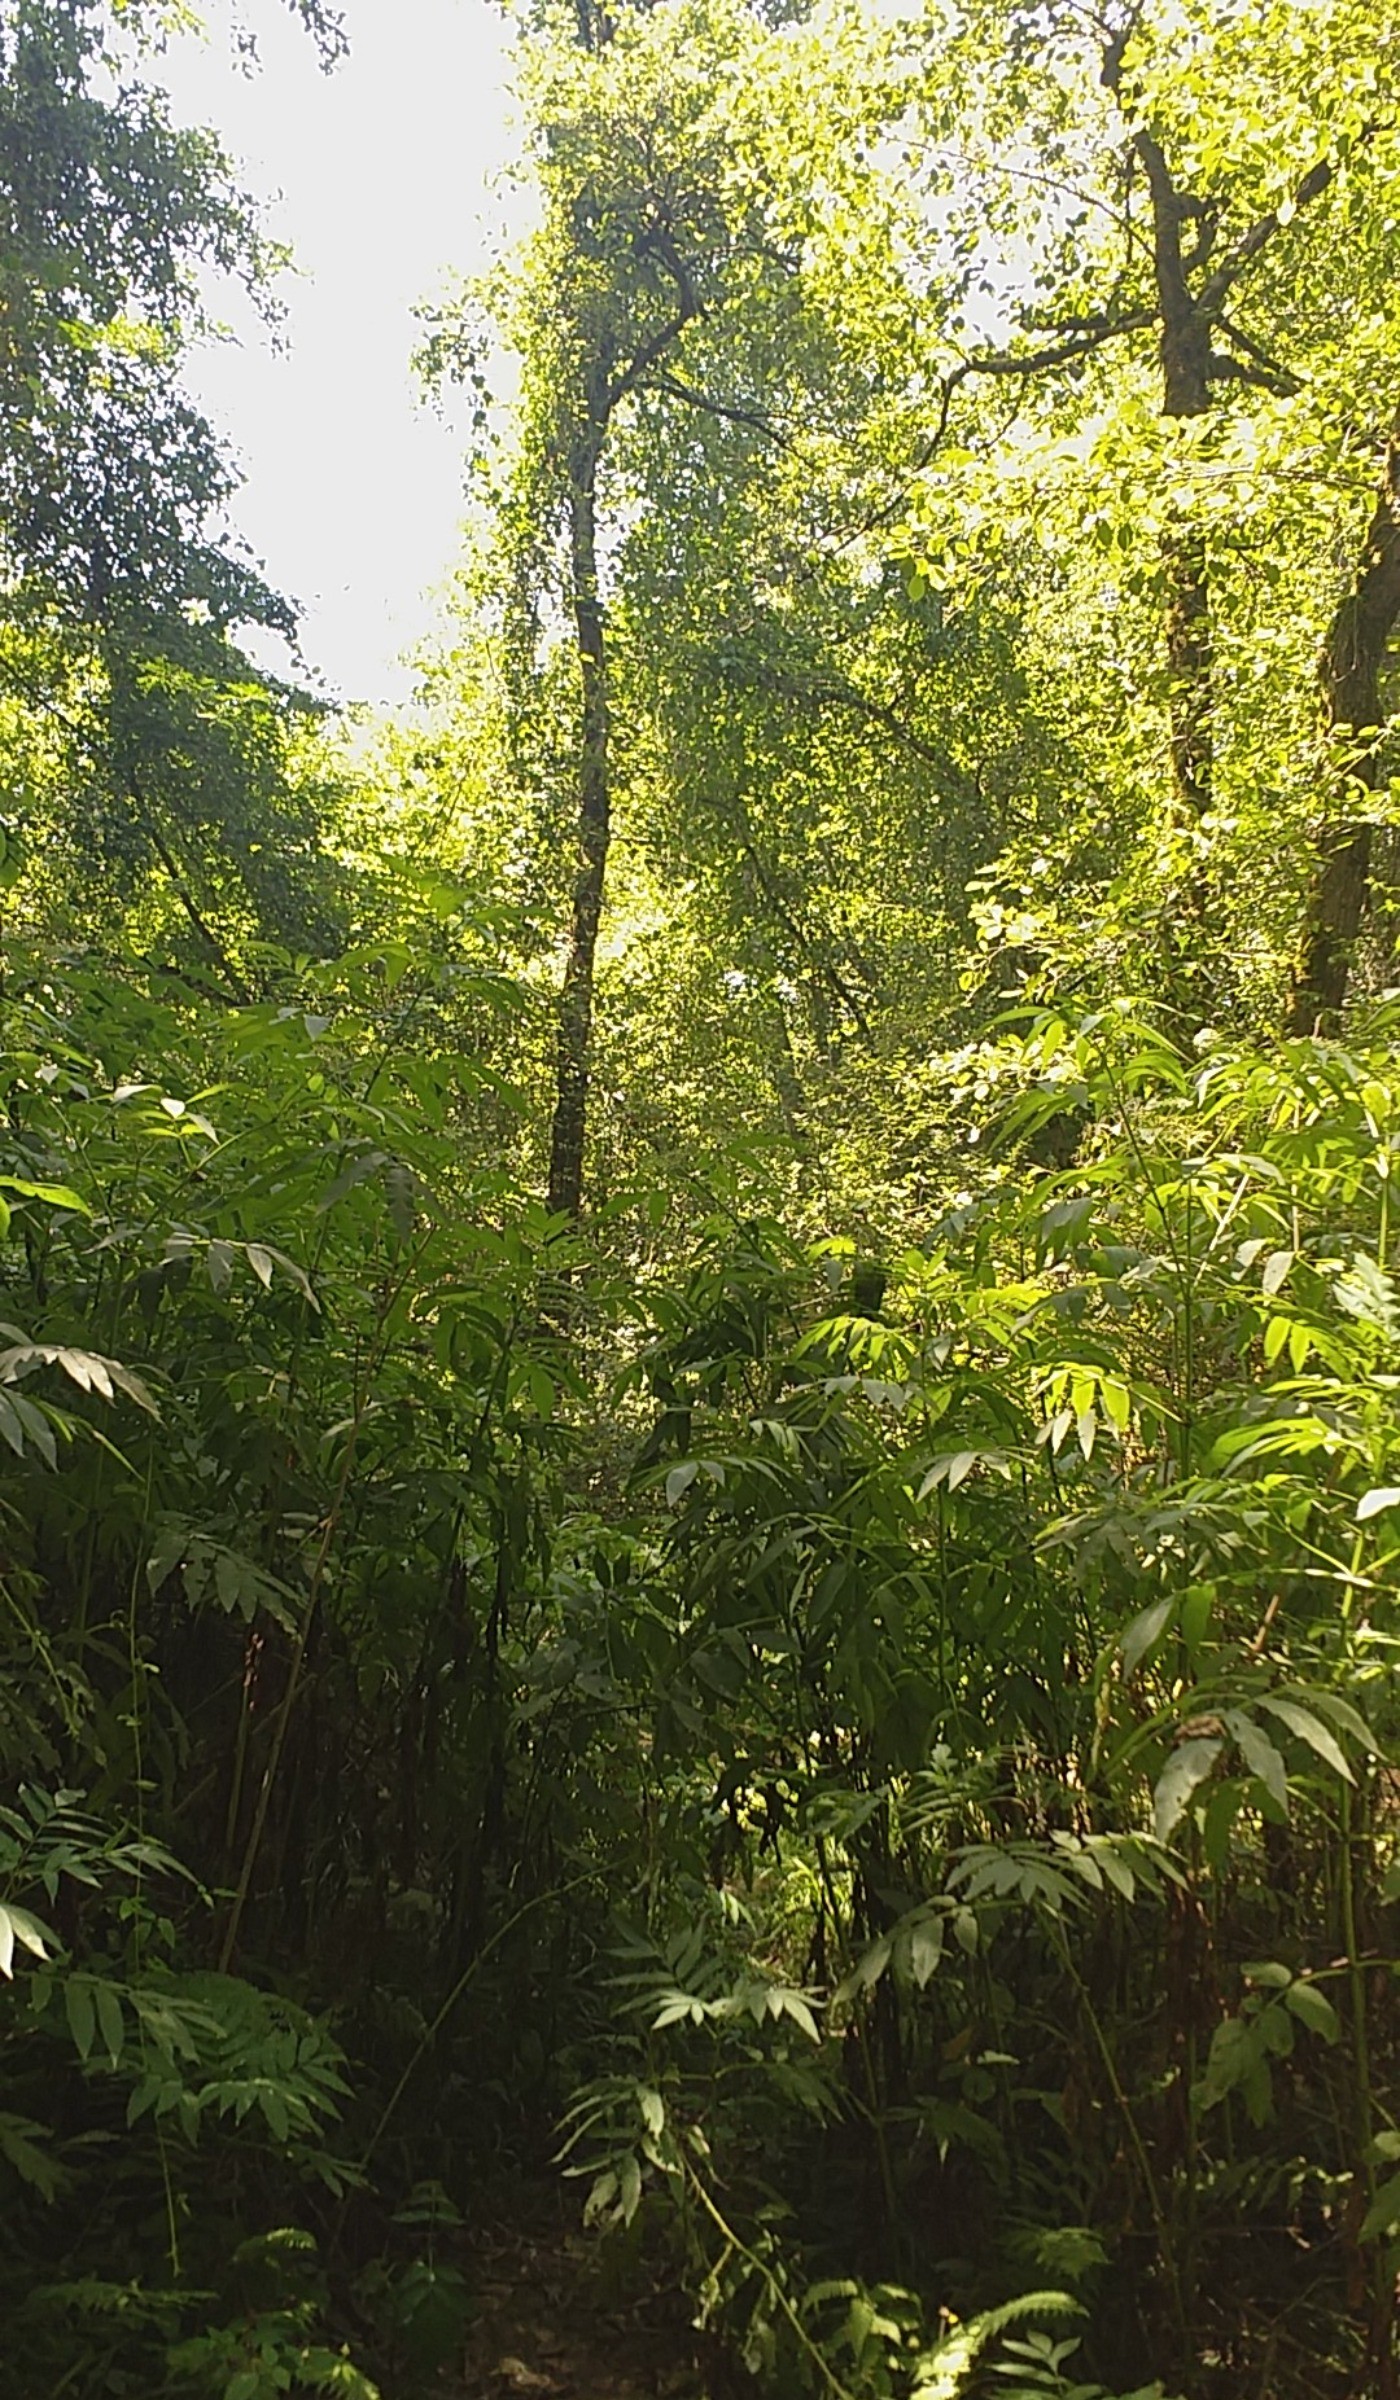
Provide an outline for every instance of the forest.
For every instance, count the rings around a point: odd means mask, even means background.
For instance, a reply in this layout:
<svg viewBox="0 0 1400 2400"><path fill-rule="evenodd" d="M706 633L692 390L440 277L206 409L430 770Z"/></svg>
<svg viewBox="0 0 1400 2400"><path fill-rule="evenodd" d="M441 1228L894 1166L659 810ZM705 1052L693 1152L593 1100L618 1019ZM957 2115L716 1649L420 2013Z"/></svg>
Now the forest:
<svg viewBox="0 0 1400 2400"><path fill-rule="evenodd" d="M486 2400L1400 2400L1400 1609L1400 741L1400 24L1387 0L509 0L523 230L422 308L416 372L464 434L461 552L413 708L366 721L258 662L298 618L239 537L236 466L189 383L224 289L249 295L275 338L285 257L218 131L181 122L161 75L183 0L0 0L0 2268L5 2400ZM290 0L328 75L348 35L324 0Z"/></svg>

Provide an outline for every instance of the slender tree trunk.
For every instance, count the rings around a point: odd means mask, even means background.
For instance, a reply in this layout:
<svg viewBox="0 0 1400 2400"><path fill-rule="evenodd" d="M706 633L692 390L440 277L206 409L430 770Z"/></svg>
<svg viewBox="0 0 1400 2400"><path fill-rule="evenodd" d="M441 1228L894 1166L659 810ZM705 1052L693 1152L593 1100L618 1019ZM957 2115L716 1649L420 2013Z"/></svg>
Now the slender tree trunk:
<svg viewBox="0 0 1400 2400"><path fill-rule="evenodd" d="M1206 415L1211 401L1212 340L1210 314L1199 307L1191 289L1190 268L1202 262L1210 243L1207 233L1189 263L1183 251L1183 226L1203 223L1200 204L1179 188L1160 144L1146 126L1138 123L1131 138L1146 177L1151 201L1154 281L1157 295L1163 415L1172 420ZM1209 809L1212 793L1212 642L1208 563L1203 535L1181 523L1169 531L1164 548L1172 764L1178 797L1194 820ZM1132 30L1131 23L1110 42L1103 56L1102 83L1122 103L1123 61Z"/></svg>
<svg viewBox="0 0 1400 2400"><path fill-rule="evenodd" d="M1347 807L1342 821L1324 840L1308 907L1302 955L1290 1003L1289 1028L1296 1034L1306 1034L1333 1021L1344 1003L1354 947L1369 899L1373 825L1359 810L1381 781L1382 700L1381 677L1388 641L1400 617L1400 414L1398 410L1389 434L1379 490L1352 585L1335 613L1323 647L1322 677L1326 725L1338 748Z"/></svg>
<svg viewBox="0 0 1400 2400"><path fill-rule="evenodd" d="M1203 533L1183 522L1171 527L1163 548L1167 590L1166 619L1172 764L1178 796L1192 819L1200 819L1211 805L1213 782L1212 682L1213 652L1208 561ZM1138 145L1147 166L1153 206L1155 276L1159 300L1163 415L1181 421L1205 415L1210 407L1211 331L1193 301L1182 256L1181 233L1183 206L1157 145L1143 134Z"/></svg>
<svg viewBox="0 0 1400 2400"><path fill-rule="evenodd" d="M569 947L558 1017L556 1081L548 1194L550 1209L577 1219L581 1206L589 1089L596 953L611 835L611 787L605 632L597 560L597 482L608 422L607 396L599 389L589 394L586 426L574 449L569 490L571 599L575 623L581 683L578 800L578 853Z"/></svg>
<svg viewBox="0 0 1400 2400"><path fill-rule="evenodd" d="M1211 804L1213 784L1212 676L1213 648L1207 555L1201 532L1181 525L1170 533L1163 549L1167 581L1166 637L1170 690L1171 750L1174 779L1179 799L1194 821L1203 817Z"/></svg>
<svg viewBox="0 0 1400 2400"><path fill-rule="evenodd" d="M1177 815L1193 836L1212 805L1214 773L1214 656L1209 560L1204 532L1174 507L1162 543L1165 596L1164 628L1167 660L1170 751ZM1174 421L1203 417L1210 408L1211 334L1193 298L1182 253L1183 202L1156 144L1144 133L1137 144L1147 168L1153 203L1154 263L1159 305L1163 416ZM1218 999L1218 980L1207 939L1211 902L1205 855L1196 841L1177 910L1166 929L1167 987L1181 1025L1192 1032L1209 1019Z"/></svg>

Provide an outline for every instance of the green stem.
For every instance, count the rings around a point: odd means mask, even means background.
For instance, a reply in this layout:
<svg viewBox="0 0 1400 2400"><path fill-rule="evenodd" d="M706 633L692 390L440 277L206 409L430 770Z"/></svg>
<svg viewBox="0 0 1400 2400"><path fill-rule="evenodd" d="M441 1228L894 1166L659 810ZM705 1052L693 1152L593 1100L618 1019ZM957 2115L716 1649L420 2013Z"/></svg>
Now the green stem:
<svg viewBox="0 0 1400 2400"><path fill-rule="evenodd" d="M855 2395L840 2381L823 2352L808 2333L780 2281L768 2264L748 2246L724 2217L704 2183L681 2153L682 2168L686 2179L721 2236L735 2254L743 2259L764 2282L772 2298L787 2320L799 2343L817 2369L834 2400L855 2400Z"/></svg>

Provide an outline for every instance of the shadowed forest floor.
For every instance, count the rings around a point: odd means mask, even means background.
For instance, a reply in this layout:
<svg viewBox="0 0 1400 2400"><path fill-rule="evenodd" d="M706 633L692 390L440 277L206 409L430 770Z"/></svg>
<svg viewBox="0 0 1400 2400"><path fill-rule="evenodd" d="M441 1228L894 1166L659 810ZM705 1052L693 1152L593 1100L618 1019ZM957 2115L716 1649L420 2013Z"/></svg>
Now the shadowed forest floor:
<svg viewBox="0 0 1400 2400"><path fill-rule="evenodd" d="M467 2265L480 2310L468 2334L461 2382L443 2377L444 2388L467 2400L703 2400L725 2400L720 2387L697 2363L697 2338L684 2297L676 2290L649 2286L643 2269L620 2276L593 2238L579 2229L577 2193L539 2188L529 2191L517 2213L481 2234L472 2245Z"/></svg>

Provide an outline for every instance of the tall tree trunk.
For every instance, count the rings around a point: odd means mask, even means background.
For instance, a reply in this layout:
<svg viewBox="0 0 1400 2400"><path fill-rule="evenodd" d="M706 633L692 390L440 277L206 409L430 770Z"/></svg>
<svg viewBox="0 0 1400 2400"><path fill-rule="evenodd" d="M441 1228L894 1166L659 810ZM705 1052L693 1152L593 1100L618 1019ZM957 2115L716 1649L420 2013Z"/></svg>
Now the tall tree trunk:
<svg viewBox="0 0 1400 2400"><path fill-rule="evenodd" d="M1212 685L1213 651L1208 564L1203 534L1180 522L1169 530L1164 546L1171 755L1178 797L1194 820L1203 816L1211 804L1213 777ZM1153 206L1154 264L1159 304L1163 415L1181 421L1207 414L1210 406L1211 335L1191 295L1182 254L1181 235L1184 207L1156 143L1144 134L1138 141L1147 166Z"/></svg>
<svg viewBox="0 0 1400 2400"><path fill-rule="evenodd" d="M587 422L571 457L569 498L571 601L575 624L581 684L578 771L578 853L569 947L558 1017L555 1100L548 1193L550 1209L576 1219L581 1209L590 1070L596 953L611 835L611 788L605 628L599 586L597 548L597 481L608 425L608 399L600 383L588 396Z"/></svg>
<svg viewBox="0 0 1400 2400"><path fill-rule="evenodd" d="M1212 610L1207 547L1203 531L1174 507L1162 543L1171 763L1178 815L1193 835L1212 805L1214 768L1214 672ZM1163 416L1182 421L1206 415L1211 406L1211 336L1209 323L1193 299L1182 244L1182 227L1193 205L1177 188L1158 145L1144 129L1136 144L1147 172L1152 201L1154 266L1159 312ZM1219 988L1205 937L1211 909L1205 854L1196 845L1178 907L1166 929L1167 989L1182 1027L1192 1033L1212 1014Z"/></svg>
<svg viewBox="0 0 1400 2400"><path fill-rule="evenodd" d="M1144 124L1138 122L1130 138L1147 180L1151 203L1153 268L1157 299L1163 415L1180 420L1206 415L1211 403L1212 340L1211 317L1192 293L1190 272L1208 253L1212 231L1199 201L1178 187L1161 145ZM1195 820L1210 807L1212 791L1212 641L1208 564L1203 535L1182 523L1169 530L1164 546L1171 755L1178 797ZM1103 58L1102 83L1122 104L1123 65L1135 18L1109 42ZM1183 249L1183 226L1198 226L1197 254L1188 262Z"/></svg>
<svg viewBox="0 0 1400 2400"><path fill-rule="evenodd" d="M1289 1028L1296 1034L1307 1034L1333 1021L1344 1003L1353 952L1369 899L1373 825L1358 809L1381 781L1382 700L1381 674L1388 642L1400 616L1400 413L1398 409L1389 434L1378 495L1352 585L1334 615L1323 648L1322 679L1327 727L1339 749L1347 813L1324 839L1308 908L1302 955L1290 1003Z"/></svg>

